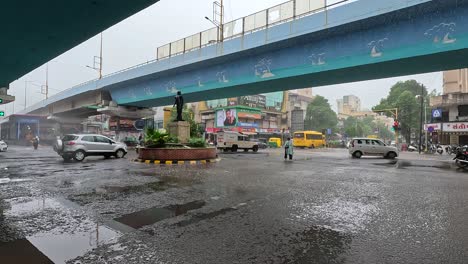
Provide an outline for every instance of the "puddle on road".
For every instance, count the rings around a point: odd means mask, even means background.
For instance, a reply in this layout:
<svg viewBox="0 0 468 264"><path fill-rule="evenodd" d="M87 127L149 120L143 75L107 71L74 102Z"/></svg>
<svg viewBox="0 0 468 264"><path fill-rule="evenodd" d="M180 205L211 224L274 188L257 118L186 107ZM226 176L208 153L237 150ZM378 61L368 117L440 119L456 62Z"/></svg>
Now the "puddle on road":
<svg viewBox="0 0 468 264"><path fill-rule="evenodd" d="M19 216L27 214L31 214L40 211L48 209L58 209L62 207L62 206L57 200L50 198L38 198L40 199L35 199L31 201L25 202L13 203L11 204L11 208L5 212L5 215L10 216Z"/></svg>
<svg viewBox="0 0 468 264"><path fill-rule="evenodd" d="M102 244L110 242L119 237L121 234L106 226L94 222L85 216L77 223L68 218L58 222L53 229L39 232L22 239L6 243L0 243L0 249L1 263L13 263L17 264L30 263L64 263L68 260L81 256ZM4 212L5 217L10 217L22 219L27 219L32 216L41 211L49 212L46 210L70 211L74 210L66 206L66 201L61 202L60 200L51 198L40 198L25 202L16 201L11 203L11 208ZM52 224L47 221L36 223L38 227L42 224L47 225ZM12 261L3 262L6 260L12 259ZM49 217L54 219L54 214Z"/></svg>
<svg viewBox="0 0 468 264"><path fill-rule="evenodd" d="M152 182L140 185L126 186L104 186L95 188L93 192L80 194L68 197L69 199L81 205L85 205L94 201L98 199L102 199L111 200L117 198L121 194L144 193L148 193L159 192L167 190L171 188L182 188L192 186L200 181L190 178L185 178L164 176L158 181Z"/></svg>
<svg viewBox="0 0 468 264"><path fill-rule="evenodd" d="M65 263L65 261L84 255L87 252L105 243L107 243L120 236L120 234L104 226L96 225L95 230L86 232L76 232L72 234L68 233L57 234L45 233L40 233L27 238L32 244L52 260L56 263Z"/></svg>
<svg viewBox="0 0 468 264"><path fill-rule="evenodd" d="M31 242L26 239L21 239L12 242L4 243L0 243L0 254L2 262L3 263L30 264L28 263L55 264L51 260L34 246Z"/></svg>
<svg viewBox="0 0 468 264"><path fill-rule="evenodd" d="M201 208L206 204L205 201L194 201L185 204L177 205L170 205L162 208L156 207L151 208L133 213L122 216L123 217L115 218L114 220L136 229L140 228L144 226L153 224L160 221L187 213L189 211Z"/></svg>
<svg viewBox="0 0 468 264"><path fill-rule="evenodd" d="M230 212L238 210L236 208L228 207L230 208L225 208L215 211L207 213L196 214L190 219L181 221L175 225L179 227L183 227L200 222L204 220L211 219L218 216L226 214Z"/></svg>

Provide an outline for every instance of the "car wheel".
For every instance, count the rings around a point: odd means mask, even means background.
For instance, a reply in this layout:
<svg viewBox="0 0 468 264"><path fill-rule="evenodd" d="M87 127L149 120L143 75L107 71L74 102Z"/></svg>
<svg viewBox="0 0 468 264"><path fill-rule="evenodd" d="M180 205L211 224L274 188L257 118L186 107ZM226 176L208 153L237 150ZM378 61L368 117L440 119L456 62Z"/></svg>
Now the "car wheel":
<svg viewBox="0 0 468 264"><path fill-rule="evenodd" d="M353 155L353 157L358 158L358 159L362 157L362 152L358 151L356 151Z"/></svg>
<svg viewBox="0 0 468 264"><path fill-rule="evenodd" d="M232 152L237 152L238 148L238 146L237 145L233 145L231 149Z"/></svg>
<svg viewBox="0 0 468 264"><path fill-rule="evenodd" d="M125 152L124 150L120 149L116 151L115 156L116 158L120 158L119 159L124 157L126 153Z"/></svg>
<svg viewBox="0 0 468 264"><path fill-rule="evenodd" d="M390 152L387 154L387 158L390 159L395 159L397 156L398 155L394 152Z"/></svg>
<svg viewBox="0 0 468 264"><path fill-rule="evenodd" d="M258 148L259 150L258 146L255 146L252 148L253 152L258 152Z"/></svg>
<svg viewBox="0 0 468 264"><path fill-rule="evenodd" d="M86 155L86 153L82 150L77 150L74 154L73 159L79 162L83 161L85 159Z"/></svg>

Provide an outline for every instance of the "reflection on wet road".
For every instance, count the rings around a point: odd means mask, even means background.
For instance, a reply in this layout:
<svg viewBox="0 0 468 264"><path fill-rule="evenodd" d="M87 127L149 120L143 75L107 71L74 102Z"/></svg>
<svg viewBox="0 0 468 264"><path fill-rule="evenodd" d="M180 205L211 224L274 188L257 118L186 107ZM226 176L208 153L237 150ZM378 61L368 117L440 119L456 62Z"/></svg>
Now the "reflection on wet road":
<svg viewBox="0 0 468 264"><path fill-rule="evenodd" d="M282 160L281 150L267 150L257 154L249 153L222 154L220 163L206 165L158 166L113 159L91 158L82 163L65 163L50 150L42 149L36 152L13 146L11 151L0 155L0 263L265 263L465 263L468 258L468 215L467 204L468 174L455 170L446 162L410 158L393 161L371 158L358 160L349 158L344 150L298 150L292 162Z"/></svg>

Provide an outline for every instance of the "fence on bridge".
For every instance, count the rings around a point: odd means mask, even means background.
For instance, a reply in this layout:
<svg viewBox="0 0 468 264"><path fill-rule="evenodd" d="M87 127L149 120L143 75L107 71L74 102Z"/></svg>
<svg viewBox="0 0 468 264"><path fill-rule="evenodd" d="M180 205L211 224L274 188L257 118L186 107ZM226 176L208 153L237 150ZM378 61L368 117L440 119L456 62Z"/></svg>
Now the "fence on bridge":
<svg viewBox="0 0 468 264"><path fill-rule="evenodd" d="M273 7L233 21L223 24L223 39L226 40L234 38L286 22L305 16L321 12L326 12L328 9L357 0L292 0ZM156 60L161 60L208 46L220 42L221 36L220 27L215 27L179 40L175 41L157 48L157 53ZM325 25L328 22L324 21Z"/></svg>

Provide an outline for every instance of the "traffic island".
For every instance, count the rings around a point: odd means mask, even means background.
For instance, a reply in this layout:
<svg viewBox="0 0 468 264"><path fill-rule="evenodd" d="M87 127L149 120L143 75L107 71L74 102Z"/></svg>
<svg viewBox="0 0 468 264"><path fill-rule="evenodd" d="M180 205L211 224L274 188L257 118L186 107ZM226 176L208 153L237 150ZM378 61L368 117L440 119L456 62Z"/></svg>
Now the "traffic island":
<svg viewBox="0 0 468 264"><path fill-rule="evenodd" d="M187 147L177 148L149 148L145 147L139 149L139 155L137 161L142 162L149 164L181 165L186 164L190 164L190 165L211 163L216 162L217 154L216 148L211 147L203 148L191 148Z"/></svg>

